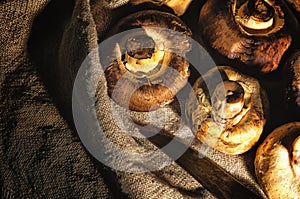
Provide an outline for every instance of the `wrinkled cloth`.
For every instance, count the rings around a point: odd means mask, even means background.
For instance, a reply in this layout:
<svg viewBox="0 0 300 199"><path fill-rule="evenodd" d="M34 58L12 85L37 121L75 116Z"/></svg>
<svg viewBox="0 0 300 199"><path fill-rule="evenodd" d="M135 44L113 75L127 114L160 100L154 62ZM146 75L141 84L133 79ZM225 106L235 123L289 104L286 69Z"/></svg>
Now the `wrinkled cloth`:
<svg viewBox="0 0 300 199"><path fill-rule="evenodd" d="M38 198L42 197L57 198L61 197L66 198L82 197L85 198L113 198L112 193L104 179L100 169L93 163L78 139L67 123L60 114L41 77L38 71L39 66L34 64L30 57L28 49L28 40L32 31L34 21L41 13L46 12L46 6L52 2L42 1L1 1L0 6L0 25L1 29L0 58L1 71L0 75L1 111L1 120L0 149L1 165L0 169L2 198ZM71 4L70 10L74 9Z"/></svg>
<svg viewBox="0 0 300 199"><path fill-rule="evenodd" d="M96 1L80 0L74 2L70 0L64 1L55 0L49 1L19 1L15 0L0 2L1 52L0 60L1 72L0 76L1 110L1 126L0 143L1 165L0 169L2 198L55 197L111 198L215 198L206 189L175 162L157 171L135 174L113 170L99 162L90 155L81 142L78 136L72 120L72 91L75 78L80 66L88 54L97 48L99 42L103 40L107 31L116 21L116 13L120 10L110 2L103 0ZM96 107L100 126L105 130L105 135L114 143L123 149L139 152L144 152L157 148L145 138L135 139L113 122L112 105L108 96L105 78L99 76ZM253 164L255 148L244 155L236 156L225 155L213 150L207 150L205 154L242 182L250 189L263 197L263 193L256 181ZM163 126L169 132L174 133L179 117L173 109L166 107L169 119ZM143 114L132 113L137 122L147 120ZM96 59L89 72L99 67ZM191 147L200 151L198 143L193 143ZM121 114L124 110L116 108ZM123 1L118 6L124 5ZM104 146L109 151L109 146Z"/></svg>

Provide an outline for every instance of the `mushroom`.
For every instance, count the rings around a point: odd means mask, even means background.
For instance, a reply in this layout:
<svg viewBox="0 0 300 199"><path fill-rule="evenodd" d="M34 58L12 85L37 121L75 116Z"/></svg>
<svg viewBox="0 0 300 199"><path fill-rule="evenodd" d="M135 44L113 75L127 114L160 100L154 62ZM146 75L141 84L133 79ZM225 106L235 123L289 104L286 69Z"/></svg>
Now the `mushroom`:
<svg viewBox="0 0 300 199"><path fill-rule="evenodd" d="M300 198L300 121L295 121L282 125L278 127L270 133L264 141L259 147L256 154L255 161L255 171L258 181L267 195L270 199L275 198L286 198L284 199L292 198L290 199Z"/></svg>
<svg viewBox="0 0 300 199"><path fill-rule="evenodd" d="M201 77L197 79L190 94L189 98L186 104L186 111L187 119L190 123L191 128L201 142L221 152L229 154L241 154L249 150L258 140L264 128L267 118L269 106L265 91L261 88L259 82L253 78L240 73L228 66L219 66L210 70Z"/></svg>
<svg viewBox="0 0 300 199"><path fill-rule="evenodd" d="M289 23L287 23L289 12L285 12L288 8L276 0L231 0L227 1L219 0L210 0L205 3L200 11L199 24L203 40L220 54L230 59L235 59L245 63L249 67L255 68L262 73L267 73L275 70L278 66L283 55L289 47L291 43L292 37ZM298 22L293 22L295 27Z"/></svg>
<svg viewBox="0 0 300 199"><path fill-rule="evenodd" d="M291 116L291 119L300 119L300 50L296 50L298 51L293 52L285 64L285 71L286 69L285 76L285 81L286 87L285 85L286 102L289 115L290 118Z"/></svg>
<svg viewBox="0 0 300 199"><path fill-rule="evenodd" d="M169 7L173 10L175 14L179 16L183 15L189 6L191 4L192 0L130 0L130 2L134 5L136 5L144 3L152 3L156 5L165 5Z"/></svg>
<svg viewBox="0 0 300 199"><path fill-rule="evenodd" d="M191 44L190 39L191 31L179 18L172 14L159 11L149 10L138 12L130 15L119 22L109 35L114 35L120 32L131 29L132 31L126 32L122 34L122 38L114 44L114 49L112 53L116 59L111 62L105 70L105 75L107 80L108 92L109 96L118 104L133 111L148 111L156 109L172 102L177 92L184 87L187 82L189 75L189 64L185 57L186 53L191 50ZM121 49L124 49L123 56Z"/></svg>

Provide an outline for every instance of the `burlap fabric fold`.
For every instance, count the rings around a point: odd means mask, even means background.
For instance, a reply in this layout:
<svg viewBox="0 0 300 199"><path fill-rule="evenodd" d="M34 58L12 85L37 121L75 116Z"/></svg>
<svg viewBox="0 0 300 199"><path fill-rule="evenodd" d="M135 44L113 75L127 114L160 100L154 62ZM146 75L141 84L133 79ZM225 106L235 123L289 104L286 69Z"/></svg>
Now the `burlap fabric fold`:
<svg viewBox="0 0 300 199"><path fill-rule="evenodd" d="M72 109L71 105L73 85L76 75L82 63L89 53L96 50L114 19L114 9L113 2L80 0L75 1L48 1L4 1L0 3L1 11L1 77L0 81L1 97L1 135L0 139L1 151L1 189L3 198L14 198L45 197L56 198L60 197L109 198L215 198L183 169L174 163L156 171L137 174L117 171L106 166L94 159L85 149L78 137L72 118ZM139 131L133 127L129 126L124 130L115 122L112 110L116 111L121 116L126 111L111 102L107 94L105 78L101 76L93 82L97 85L96 102L98 121L106 136L121 149L143 153L157 148L146 139L132 137L129 130ZM206 150L205 154L259 195L264 196L255 179L253 162L255 152L255 148L244 155L235 156L226 155L212 150ZM162 123L159 119L154 123L172 134L177 131L177 124L180 117L172 107L166 107L164 111L169 120ZM94 70L101 70L101 65L96 57L92 62L85 78L91 78ZM147 122L147 116L139 113L130 113L137 122ZM109 146L103 146L113 160L115 154L109 150ZM194 143L190 146L197 150L201 150L199 143ZM183 137L187 129L183 129L181 133ZM119 6L126 1L117 1ZM154 113L159 115L161 110Z"/></svg>

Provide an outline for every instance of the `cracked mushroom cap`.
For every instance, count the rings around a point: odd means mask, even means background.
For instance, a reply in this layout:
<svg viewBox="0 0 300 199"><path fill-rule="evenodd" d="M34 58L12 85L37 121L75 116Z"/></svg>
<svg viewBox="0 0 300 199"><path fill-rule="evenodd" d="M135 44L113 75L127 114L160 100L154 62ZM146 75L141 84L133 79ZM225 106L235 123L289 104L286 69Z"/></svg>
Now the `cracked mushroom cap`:
<svg viewBox="0 0 300 199"><path fill-rule="evenodd" d="M192 130L200 141L217 150L229 154L241 154L247 151L255 145L264 129L268 112L269 106L265 91L261 88L259 82L253 78L242 74L227 66L220 66L210 70L196 81L186 105L186 114L192 128Z"/></svg>
<svg viewBox="0 0 300 199"><path fill-rule="evenodd" d="M260 184L270 199L276 198L280 198L291 199L300 198L300 121L285 124L277 128L271 133L267 137L264 141L259 147L256 154L255 163L255 170L257 178Z"/></svg>
<svg viewBox="0 0 300 199"><path fill-rule="evenodd" d="M205 3L200 11L199 24L203 38L211 47L224 56L230 59L236 59L246 64L250 67L254 68L262 73L267 73L275 70L278 66L282 57L291 44L292 38L290 27L298 27L298 23L294 18L290 16L290 12L287 12L287 7L279 1L259 0L231 0L227 1L219 0L210 0Z"/></svg>
<svg viewBox="0 0 300 199"><path fill-rule="evenodd" d="M159 11L149 10L142 11L132 14L121 20L109 34L113 35L126 30L135 29L137 30L131 31L114 44L113 54L117 58L111 62L105 70L109 96L119 105L134 111L148 111L156 109L172 102L177 92L184 87L187 82L189 75L189 64L185 58L186 53L191 50L191 45L190 41L191 31L179 18L171 14Z"/></svg>

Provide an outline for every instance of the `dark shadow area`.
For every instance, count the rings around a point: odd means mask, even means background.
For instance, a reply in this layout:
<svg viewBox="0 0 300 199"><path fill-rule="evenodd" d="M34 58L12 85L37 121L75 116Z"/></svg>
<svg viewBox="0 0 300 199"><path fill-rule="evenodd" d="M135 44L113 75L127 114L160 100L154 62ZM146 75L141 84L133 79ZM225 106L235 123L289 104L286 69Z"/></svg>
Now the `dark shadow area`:
<svg viewBox="0 0 300 199"><path fill-rule="evenodd" d="M58 90L63 86L64 86L62 82L58 81L59 72L58 65L59 50L63 34L67 23L70 22L75 2L72 0L60 1L62 0L51 0L44 10L35 19L28 43L28 50L30 55L31 61L35 64L36 68L45 84L45 86L53 100L59 111L66 121L76 137L77 137L76 130L73 122L72 113L72 101L66 100L72 98L72 89L69 93L65 93L66 96L61 96ZM112 193L115 198L128 198L121 192L121 188L118 184L116 174L109 168L108 168L95 159L94 157L90 156L91 160L100 171L104 178L105 183L107 184Z"/></svg>
<svg viewBox="0 0 300 199"><path fill-rule="evenodd" d="M74 5L74 1L70 0L62 1L58 0L54 0L49 2L44 11L37 16L33 24L33 26L28 43L28 50L31 58L33 62L37 67L37 69L42 79L45 83L45 85L51 96L62 114L70 125L72 123L71 108L71 102L61 102L61 96L59 98L57 90L61 87L61 82L57 81L58 73L58 56L59 48L64 30L66 24L70 21Z"/></svg>

